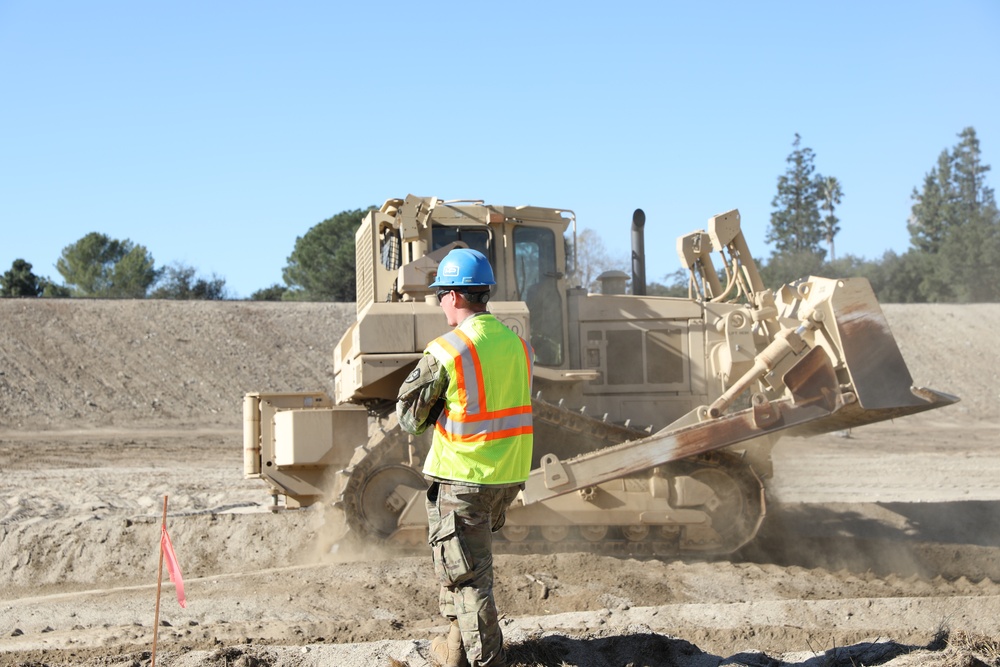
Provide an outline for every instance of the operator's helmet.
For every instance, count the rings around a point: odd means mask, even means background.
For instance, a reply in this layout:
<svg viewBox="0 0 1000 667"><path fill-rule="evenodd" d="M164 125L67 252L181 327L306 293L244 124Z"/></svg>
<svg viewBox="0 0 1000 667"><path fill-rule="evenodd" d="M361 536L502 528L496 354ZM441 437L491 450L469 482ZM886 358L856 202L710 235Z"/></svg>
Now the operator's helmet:
<svg viewBox="0 0 1000 667"><path fill-rule="evenodd" d="M492 268L487 258L479 251L467 248L457 248L450 251L439 264L435 280L429 287L450 287L454 288L482 286L491 286L496 284Z"/></svg>

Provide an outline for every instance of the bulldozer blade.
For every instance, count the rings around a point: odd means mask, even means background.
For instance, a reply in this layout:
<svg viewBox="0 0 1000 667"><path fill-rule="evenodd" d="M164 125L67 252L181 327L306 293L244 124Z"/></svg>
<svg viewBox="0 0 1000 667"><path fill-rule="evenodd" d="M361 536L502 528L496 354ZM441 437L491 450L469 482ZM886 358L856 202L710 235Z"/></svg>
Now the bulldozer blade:
<svg viewBox="0 0 1000 667"><path fill-rule="evenodd" d="M910 389L913 399L907 405L873 409L866 409L857 401L848 404L834 413L818 420L791 428L786 435L791 436L809 436L845 430L877 422L890 420L946 406L960 401L958 397L931 389L914 387Z"/></svg>
<svg viewBox="0 0 1000 667"><path fill-rule="evenodd" d="M868 282L843 281L847 287L833 291L830 304L834 314L835 326L840 339L844 363L851 379L857 399L863 409L872 410L926 406L926 399L912 391L912 378L883 313Z"/></svg>
<svg viewBox="0 0 1000 667"><path fill-rule="evenodd" d="M830 292L831 334L839 343L843 362L852 386L844 398L844 407L823 418L791 428L786 435L805 436L838 431L905 416L950 405L958 401L958 397L930 389L914 387L911 374L868 281L859 279L836 281L837 287ZM795 393L800 363L784 378L787 386Z"/></svg>

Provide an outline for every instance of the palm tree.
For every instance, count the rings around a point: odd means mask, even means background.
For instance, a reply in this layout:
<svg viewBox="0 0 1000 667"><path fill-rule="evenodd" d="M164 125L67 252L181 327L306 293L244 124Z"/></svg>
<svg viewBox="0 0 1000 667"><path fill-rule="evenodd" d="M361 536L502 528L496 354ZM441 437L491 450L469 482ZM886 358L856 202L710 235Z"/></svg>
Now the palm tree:
<svg viewBox="0 0 1000 667"><path fill-rule="evenodd" d="M822 202L820 207L826 214L822 221L825 238L830 250L830 261L835 260L834 243L834 236L841 230L837 224L839 220L834 214L835 207L840 204L843 194L840 183L836 177L830 176L824 178L821 183Z"/></svg>

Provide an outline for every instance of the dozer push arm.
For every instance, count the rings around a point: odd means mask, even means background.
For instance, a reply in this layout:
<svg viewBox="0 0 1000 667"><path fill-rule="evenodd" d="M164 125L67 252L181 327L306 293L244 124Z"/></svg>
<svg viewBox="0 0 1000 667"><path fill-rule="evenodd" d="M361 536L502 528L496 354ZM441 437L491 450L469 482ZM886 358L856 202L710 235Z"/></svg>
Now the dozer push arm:
<svg viewBox="0 0 1000 667"><path fill-rule="evenodd" d="M710 417L708 407L701 407L653 435L563 461L552 455L542 456L540 469L533 470L526 483L523 498L526 505L639 472L674 461L701 454L765 435L825 418L843 406L835 372L826 354L820 349L814 348L802 355L784 375L784 380L792 391L789 397L769 402L760 392L753 395L751 408L714 418Z"/></svg>

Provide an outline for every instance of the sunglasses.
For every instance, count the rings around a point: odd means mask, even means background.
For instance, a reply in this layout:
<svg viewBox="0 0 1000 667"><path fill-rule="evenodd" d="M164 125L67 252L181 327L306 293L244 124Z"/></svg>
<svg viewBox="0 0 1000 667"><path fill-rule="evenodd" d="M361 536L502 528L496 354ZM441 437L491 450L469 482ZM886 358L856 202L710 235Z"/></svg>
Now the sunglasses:
<svg viewBox="0 0 1000 667"><path fill-rule="evenodd" d="M452 288L450 289L439 289L435 292L439 305L440 305L445 295L451 292L454 292L463 296L463 298L472 303L478 303L485 304L489 300L490 294L488 291L471 293L468 290Z"/></svg>

